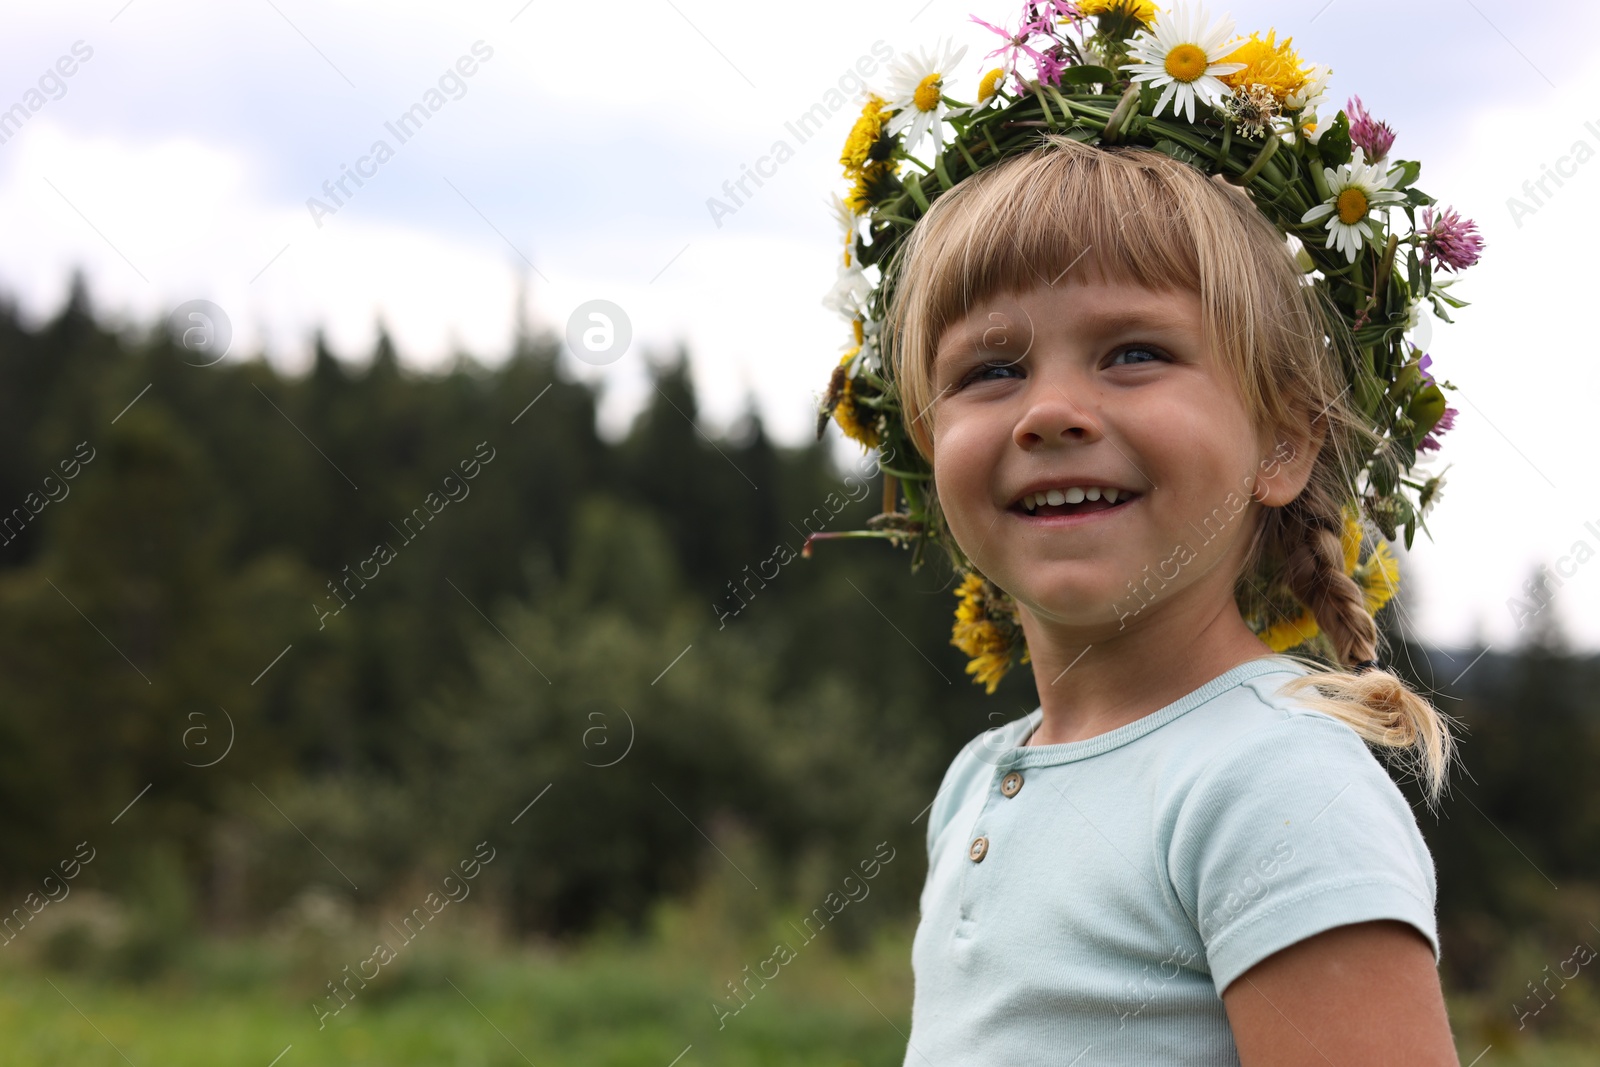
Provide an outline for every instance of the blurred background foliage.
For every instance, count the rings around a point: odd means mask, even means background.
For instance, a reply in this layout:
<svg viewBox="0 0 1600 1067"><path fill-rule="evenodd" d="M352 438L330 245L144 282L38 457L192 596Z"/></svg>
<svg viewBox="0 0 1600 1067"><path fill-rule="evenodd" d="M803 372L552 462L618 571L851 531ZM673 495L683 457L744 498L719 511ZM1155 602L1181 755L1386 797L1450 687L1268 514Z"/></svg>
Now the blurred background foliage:
<svg viewBox="0 0 1600 1067"><path fill-rule="evenodd" d="M781 544L794 553L830 493L855 499L827 528L859 529L877 509L879 480L851 493L827 446L777 447L753 412L717 439L700 427L685 354L652 365L654 397L618 443L597 435L595 390L562 375L555 337L529 333L492 369L464 356L445 372L405 371L385 336L364 360L341 361L319 341L309 374L288 377L258 357L200 367L159 328L111 328L79 284L57 318L32 328L0 305L0 545L0 891L11 910L85 840L94 851L62 902L44 907L4 943L16 959L94 986L114 1015L117 983L187 983L211 996L263 982L303 1008L386 920L411 909L484 840L496 850L454 923L365 996L363 1011L410 994L454 997L441 978L459 951L481 962L536 947L546 970L496 971L512 987L553 976L639 986L642 1018L715 1020L706 1006L880 844L896 849L865 902L844 909L788 995L792 1012L835 990L838 1054L895 1063L905 1050L877 1013L909 1008L909 939L925 867L922 816L952 755L972 736L1036 706L1032 680L1015 671L992 698L971 684L949 639L953 582L938 560L909 576L906 556L875 542L829 542L754 579ZM1386 610L1392 660L1463 725L1464 774L1437 819L1409 792L1438 866L1444 973L1458 1035L1512 1051L1538 1036L1600 1042L1595 968L1566 983L1521 1030L1516 1012L1579 943L1600 943L1600 658L1570 654L1549 610L1519 648L1444 652L1404 641ZM495 457L410 541L397 528L465 459ZM382 542L396 555L333 616L331 590ZM793 1049L794 1036L748 1025L750 1038ZM572 1022L571 1005L550 1015L551 1034ZM60 463L94 451L69 482Z"/></svg>

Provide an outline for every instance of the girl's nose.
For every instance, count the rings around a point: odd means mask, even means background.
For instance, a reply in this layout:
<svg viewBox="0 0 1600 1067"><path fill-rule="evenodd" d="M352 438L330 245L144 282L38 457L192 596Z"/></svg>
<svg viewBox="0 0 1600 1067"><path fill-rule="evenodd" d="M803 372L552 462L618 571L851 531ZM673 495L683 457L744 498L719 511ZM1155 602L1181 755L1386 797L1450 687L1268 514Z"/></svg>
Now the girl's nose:
<svg viewBox="0 0 1600 1067"><path fill-rule="evenodd" d="M1040 446L1063 441L1086 442L1102 436L1099 424L1091 415L1080 398L1076 399L1059 383L1036 377L1030 381L1022 413L1018 419L1013 434L1014 441L1022 448L1030 450Z"/></svg>

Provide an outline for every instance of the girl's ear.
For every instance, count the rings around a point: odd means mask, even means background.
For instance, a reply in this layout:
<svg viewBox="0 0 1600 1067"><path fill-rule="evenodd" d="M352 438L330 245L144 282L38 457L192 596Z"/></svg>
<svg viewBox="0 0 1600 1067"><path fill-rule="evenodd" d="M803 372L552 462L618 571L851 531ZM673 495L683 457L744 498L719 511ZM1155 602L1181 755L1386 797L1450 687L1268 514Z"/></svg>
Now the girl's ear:
<svg viewBox="0 0 1600 1067"><path fill-rule="evenodd" d="M1263 439L1263 450L1252 496L1267 507L1282 507L1294 500L1306 486L1326 437L1326 422L1320 416L1291 427L1280 427L1272 437Z"/></svg>

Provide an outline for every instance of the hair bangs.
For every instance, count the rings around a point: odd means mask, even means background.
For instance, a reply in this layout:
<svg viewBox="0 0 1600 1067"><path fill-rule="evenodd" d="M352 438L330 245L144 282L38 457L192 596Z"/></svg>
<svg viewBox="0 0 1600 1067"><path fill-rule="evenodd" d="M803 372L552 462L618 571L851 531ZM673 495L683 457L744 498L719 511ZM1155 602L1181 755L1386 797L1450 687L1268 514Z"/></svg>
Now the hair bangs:
<svg viewBox="0 0 1600 1067"><path fill-rule="evenodd" d="M1078 281L1134 284L1150 290L1184 290L1213 300L1217 273L1215 237L1237 210L1194 168L1153 150L1094 147L1060 135L1046 138L1040 147L972 176L935 201L898 252L889 270L896 281L887 315L894 371L917 447L931 457L931 424L923 418L931 404L933 355L943 333L981 303L999 295ZM1218 324L1216 315L1207 315L1207 334Z"/></svg>
<svg viewBox="0 0 1600 1067"><path fill-rule="evenodd" d="M978 304L997 295L1076 280L1134 284L1151 290L1182 289L1200 293L1201 269L1195 232L1171 191L1145 173L1144 180L1128 180L1147 168L1103 152L1095 167L1057 152L1036 157L1005 182L994 181L975 186L951 208L926 248L922 274L926 288L916 299L929 328L940 334Z"/></svg>

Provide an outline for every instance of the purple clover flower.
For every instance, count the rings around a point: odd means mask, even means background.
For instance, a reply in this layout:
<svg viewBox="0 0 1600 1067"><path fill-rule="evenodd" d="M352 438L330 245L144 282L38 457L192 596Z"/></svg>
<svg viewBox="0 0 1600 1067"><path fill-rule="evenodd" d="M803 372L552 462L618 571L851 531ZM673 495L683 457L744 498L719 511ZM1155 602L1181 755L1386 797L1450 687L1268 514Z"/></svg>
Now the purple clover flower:
<svg viewBox="0 0 1600 1067"><path fill-rule="evenodd" d="M1430 206L1422 212L1423 251L1426 258L1435 265L1453 271L1459 271L1478 262L1484 246L1484 241L1475 222L1461 217L1452 209L1446 208L1436 216Z"/></svg>
<svg viewBox="0 0 1600 1067"><path fill-rule="evenodd" d="M1395 139L1395 132L1385 123L1372 119L1357 94L1347 102L1346 111L1350 121L1349 131L1352 143L1363 148L1368 163L1380 161L1386 156Z"/></svg>
<svg viewBox="0 0 1600 1067"><path fill-rule="evenodd" d="M1437 450L1441 447L1437 437L1453 427L1455 417L1458 413L1457 409L1447 406L1438 421L1424 437L1418 446L1418 452Z"/></svg>

